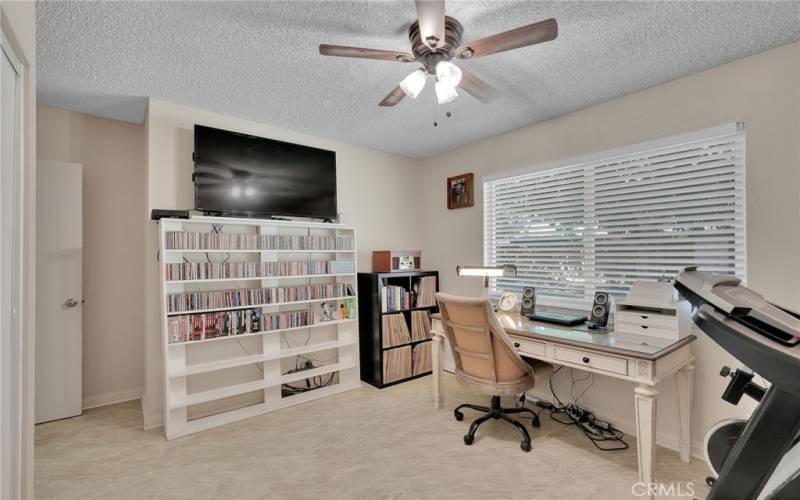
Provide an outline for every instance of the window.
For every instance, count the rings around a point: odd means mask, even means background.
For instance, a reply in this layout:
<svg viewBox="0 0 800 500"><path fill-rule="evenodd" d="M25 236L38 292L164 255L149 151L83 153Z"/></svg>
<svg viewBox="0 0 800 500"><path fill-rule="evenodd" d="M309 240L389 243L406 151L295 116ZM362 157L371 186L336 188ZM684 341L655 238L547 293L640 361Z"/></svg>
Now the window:
<svg viewBox="0 0 800 500"><path fill-rule="evenodd" d="M744 129L742 124L731 124L671 138L636 145L537 169L488 178L484 182L484 260L487 265L516 264L517 278L495 278L492 283L493 295L508 291L520 293L523 286L534 286L546 304L582 306L591 301L595 291L606 291L616 295L625 294L633 281L672 278L684 267L694 265L703 270L736 275L745 279Z"/></svg>

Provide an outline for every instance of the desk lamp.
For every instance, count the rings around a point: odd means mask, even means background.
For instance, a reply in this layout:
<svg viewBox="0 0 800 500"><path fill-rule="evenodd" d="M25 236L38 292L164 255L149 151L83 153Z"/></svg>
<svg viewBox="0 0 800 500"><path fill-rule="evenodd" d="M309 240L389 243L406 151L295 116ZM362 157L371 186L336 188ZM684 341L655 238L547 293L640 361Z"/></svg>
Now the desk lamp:
<svg viewBox="0 0 800 500"><path fill-rule="evenodd" d="M489 298L489 277L516 277L516 267L513 265L503 265L501 266L457 266L457 275L462 276L480 276L484 278L484 289L483 294L484 298Z"/></svg>

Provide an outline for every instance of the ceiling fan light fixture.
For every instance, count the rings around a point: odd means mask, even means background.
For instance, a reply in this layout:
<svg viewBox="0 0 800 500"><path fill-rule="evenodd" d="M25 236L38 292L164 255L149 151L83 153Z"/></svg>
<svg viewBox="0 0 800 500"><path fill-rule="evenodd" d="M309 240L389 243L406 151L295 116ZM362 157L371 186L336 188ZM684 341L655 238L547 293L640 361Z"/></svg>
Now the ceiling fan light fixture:
<svg viewBox="0 0 800 500"><path fill-rule="evenodd" d="M462 70L450 61L440 61L436 66L436 73L437 81L442 82L442 83L451 87L457 87L462 78Z"/></svg>
<svg viewBox="0 0 800 500"><path fill-rule="evenodd" d="M451 86L446 83L441 81L437 81L435 85L435 90L437 98L437 102L440 104L444 104L452 101L459 96L454 86Z"/></svg>
<svg viewBox="0 0 800 500"><path fill-rule="evenodd" d="M425 72L421 69L417 69L404 78L400 83L399 86L408 97L416 99L424 87L427 79Z"/></svg>

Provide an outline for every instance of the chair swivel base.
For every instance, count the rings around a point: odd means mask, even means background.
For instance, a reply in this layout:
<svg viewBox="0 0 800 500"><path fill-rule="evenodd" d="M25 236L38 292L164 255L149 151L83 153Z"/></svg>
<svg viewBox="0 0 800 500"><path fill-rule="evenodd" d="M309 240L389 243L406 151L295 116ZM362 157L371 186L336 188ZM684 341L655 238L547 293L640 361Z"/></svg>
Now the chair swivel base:
<svg viewBox="0 0 800 500"><path fill-rule="evenodd" d="M511 414L528 413L532 414L532 427L540 427L540 422L539 417L533 410L526 408L502 408L500 405L500 396L493 396L491 400L491 407L487 407L470 404L463 404L457 407L454 411L454 415L457 421L462 421L464 416L460 409L467 408L486 413L486 415L480 417L473 421L468 432L463 438L466 445L471 445L474 441L475 434L481 424L491 419L501 419L513 425L519 430L522 435L522 441L520 446L523 451L528 452L532 449L530 436L524 425L520 422L510 417Z"/></svg>

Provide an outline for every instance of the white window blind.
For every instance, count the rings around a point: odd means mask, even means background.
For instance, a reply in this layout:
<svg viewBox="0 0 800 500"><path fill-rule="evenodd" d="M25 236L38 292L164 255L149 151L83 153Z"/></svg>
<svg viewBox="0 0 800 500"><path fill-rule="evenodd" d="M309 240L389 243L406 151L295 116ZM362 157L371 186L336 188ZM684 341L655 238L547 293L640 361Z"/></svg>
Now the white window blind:
<svg viewBox="0 0 800 500"><path fill-rule="evenodd" d="M742 124L732 124L684 135L614 150L538 170L487 179L484 183L484 258L486 265L515 264L519 275L515 278L495 278L492 285L493 293L509 291L520 293L522 286L535 286L538 293L565 305L590 302L595 291L606 291L618 295L626 293L633 281L672 278L684 267L694 265L704 270L732 274L745 278L744 130Z"/></svg>

